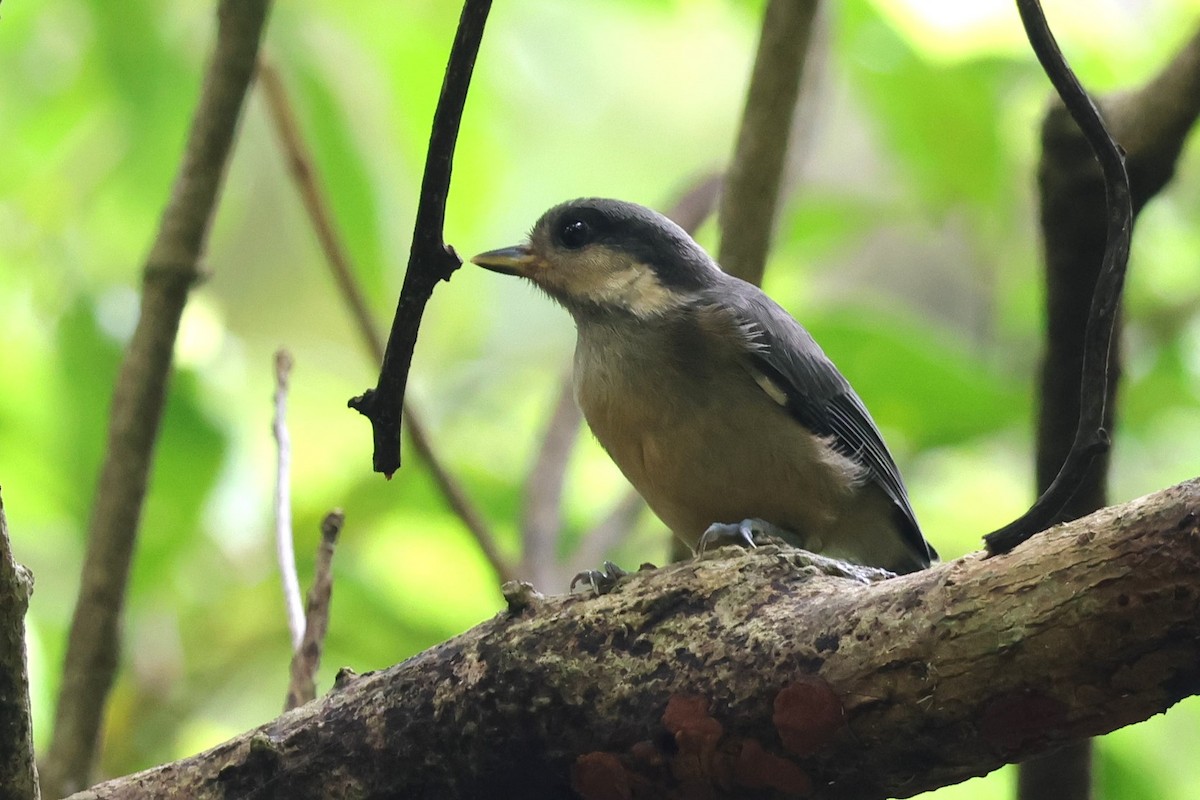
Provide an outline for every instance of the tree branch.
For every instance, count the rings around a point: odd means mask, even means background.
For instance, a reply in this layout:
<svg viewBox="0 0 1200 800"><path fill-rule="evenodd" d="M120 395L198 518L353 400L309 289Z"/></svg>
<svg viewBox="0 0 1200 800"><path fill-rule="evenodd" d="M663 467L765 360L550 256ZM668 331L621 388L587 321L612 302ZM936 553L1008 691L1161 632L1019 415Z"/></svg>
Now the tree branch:
<svg viewBox="0 0 1200 800"><path fill-rule="evenodd" d="M16 562L12 551L2 499L0 499L0 788L0 793L15 800L38 800L40 796L34 754L24 621L33 589L33 577L27 569Z"/></svg>
<svg viewBox="0 0 1200 800"><path fill-rule="evenodd" d="M318 179L316 166L306 145L283 81L268 59L262 59L260 82L281 147L286 157L289 168L340 294L356 324L361 340L375 363L382 363L385 353L385 347L336 226L331 209ZM501 582L514 579L514 570L497 545L495 534L483 515L434 449L421 415L409 400L404 400L403 407L413 445L451 509L474 537Z"/></svg>
<svg viewBox="0 0 1200 800"><path fill-rule="evenodd" d="M761 283L776 213L783 171L804 63L818 6L817 0L769 0L764 14L760 39L734 155L726 175L720 207L721 237L717 260L725 271L756 284Z"/></svg>
<svg viewBox="0 0 1200 800"><path fill-rule="evenodd" d="M994 554L1008 551L1055 521L1085 480L1094 459L1109 448L1110 441L1105 425L1110 356L1128 257L1133 220L1130 189L1124 154L1113 139L1096 108L1068 66L1046 22L1038 0L1016 0L1029 40L1047 75L1098 161L1103 175L1107 214L1107 223L1102 263L1095 281L1084 339L1080 384L1080 410L1072 445L1057 473L1031 508L1021 517L984 537L988 550Z"/></svg>
<svg viewBox="0 0 1200 800"><path fill-rule="evenodd" d="M1040 178L1041 225L1046 257L1046 294L1047 344L1042 366L1038 428L1037 487L1044 492L1059 471L1071 447L1080 413L1080 382L1089 309L1103 257L1106 235L1104 178L1082 133L1061 104L1054 104L1043 121ZM1099 101L1115 139L1124 143L1131 187L1134 219L1146 202L1169 182L1186 136L1200 111L1200 37L1196 35L1161 73L1138 90ZM1018 774L1019 797L1023 800L1086 800L1090 795L1091 743L1084 741L1022 764ZM1074 519L1107 504L1108 451L1096 457L1056 522ZM1120 320L1119 316L1110 347L1103 428L1113 431L1120 370Z"/></svg>
<svg viewBox="0 0 1200 800"><path fill-rule="evenodd" d="M739 797L754 789L823 799L905 796L975 776L1055 744L1121 727L1163 711L1200 688L1200 485L1200 478L1049 531L1003 559L971 556L903 577L877 581L881 571L855 568L798 551L767 547L729 558L730 550L627 578L608 596L543 598L512 590L508 612L391 669L342 681L328 696L198 756L94 787L83 798L230 797L268 791L275 796L562 797L571 789L583 797Z"/></svg>
<svg viewBox="0 0 1200 800"><path fill-rule="evenodd" d="M321 655L328 626L332 592L332 561L337 541L345 521L344 513L338 508L326 514L321 525L322 539L318 551L313 581L306 598L305 613L305 626L301 642L294 650L291 662L289 687L284 710L290 710L316 698L315 677L320 665Z"/></svg>
<svg viewBox="0 0 1200 800"><path fill-rule="evenodd" d="M108 440L91 516L80 589L69 636L51 746L43 770L43 787L48 797L58 797L87 784L107 698L117 666L119 649L118 629L139 521L165 397L177 328L191 286L199 278L198 263L202 253L248 85L253 77L259 42L269 7L267 0L223 0L219 3L217 40L172 193L143 270L143 290L139 319L120 370L111 407Z"/></svg>
<svg viewBox="0 0 1200 800"><path fill-rule="evenodd" d="M374 440L373 469L390 477L400 465L400 432L401 412L407 379L423 311L437 283L448 278L461 264L461 259L444 242L443 225L452 167L453 154L467 91L492 0L465 0L434 117L408 264L377 386L350 400L348 405L371 419Z"/></svg>

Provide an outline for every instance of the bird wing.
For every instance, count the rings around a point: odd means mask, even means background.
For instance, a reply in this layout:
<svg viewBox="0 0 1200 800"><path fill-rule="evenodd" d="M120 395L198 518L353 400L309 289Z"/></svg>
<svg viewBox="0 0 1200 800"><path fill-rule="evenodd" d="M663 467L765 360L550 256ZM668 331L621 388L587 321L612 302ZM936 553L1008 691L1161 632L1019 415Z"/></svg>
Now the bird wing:
<svg viewBox="0 0 1200 800"><path fill-rule="evenodd" d="M915 552L933 559L938 555L921 533L899 471L867 409L848 382L807 331L784 310L756 287L731 277L736 284L719 287L720 297L716 304L733 314L734 325L744 333L751 368L759 371L773 387L763 389L785 408L796 421L815 433L828 439L836 451L862 465L869 480L880 486L897 508L904 537Z"/></svg>

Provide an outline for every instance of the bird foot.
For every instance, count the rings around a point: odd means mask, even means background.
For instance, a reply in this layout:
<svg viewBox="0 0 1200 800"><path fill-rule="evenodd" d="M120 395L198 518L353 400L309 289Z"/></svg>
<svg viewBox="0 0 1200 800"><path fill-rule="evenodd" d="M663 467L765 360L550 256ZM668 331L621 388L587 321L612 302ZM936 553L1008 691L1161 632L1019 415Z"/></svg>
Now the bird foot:
<svg viewBox="0 0 1200 800"><path fill-rule="evenodd" d="M795 536L788 531L774 524L758 518L749 518L736 523L715 523L709 526L699 540L696 550L698 556L711 549L729 545L735 545L750 549L756 547L770 538L781 539L785 541L795 540Z"/></svg>
<svg viewBox="0 0 1200 800"><path fill-rule="evenodd" d="M605 561L601 570L585 570L575 575L570 584L570 591L574 591L578 584L583 584L590 587L595 596L600 596L609 593L617 585L618 581L630 573L610 561Z"/></svg>

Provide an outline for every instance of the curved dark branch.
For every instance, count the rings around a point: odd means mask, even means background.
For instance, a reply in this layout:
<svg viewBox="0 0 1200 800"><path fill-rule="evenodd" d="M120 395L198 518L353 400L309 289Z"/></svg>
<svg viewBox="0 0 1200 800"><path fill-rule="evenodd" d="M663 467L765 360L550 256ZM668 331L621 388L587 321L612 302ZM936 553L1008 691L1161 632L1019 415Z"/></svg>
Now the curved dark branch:
<svg viewBox="0 0 1200 800"><path fill-rule="evenodd" d="M293 179L300 195L330 271L371 358L381 364L385 354L385 343L376 325L347 250L337 229L330 204L320 184L316 165L301 131L283 80L269 59L263 58L260 65L260 83ZM450 508L474 537L502 583L515 577L509 562L500 549L491 526L436 450L424 422L411 400L404 400L402 409L413 447L424 462Z"/></svg>
<svg viewBox="0 0 1200 800"><path fill-rule="evenodd" d="M1081 383L1080 413L1073 444L1055 479L1023 516L984 537L989 553L1005 553L1052 523L1082 483L1094 458L1110 446L1104 423L1109 356L1129 253L1133 215L1130 189L1124 154L1109 133L1100 114L1066 62L1048 26L1038 0L1016 0L1029 40L1050 80L1099 161L1104 179L1107 214L1107 230L1104 258L1096 284L1086 330Z"/></svg>
<svg viewBox="0 0 1200 800"><path fill-rule="evenodd" d="M390 477L400 465L400 435L401 413L408 374L424 308L439 280L447 280L462 263L455 251L444 243L443 227L455 145L473 69L492 0L465 0L434 117L406 274L376 387L349 401L348 405L371 420L374 442L373 469Z"/></svg>

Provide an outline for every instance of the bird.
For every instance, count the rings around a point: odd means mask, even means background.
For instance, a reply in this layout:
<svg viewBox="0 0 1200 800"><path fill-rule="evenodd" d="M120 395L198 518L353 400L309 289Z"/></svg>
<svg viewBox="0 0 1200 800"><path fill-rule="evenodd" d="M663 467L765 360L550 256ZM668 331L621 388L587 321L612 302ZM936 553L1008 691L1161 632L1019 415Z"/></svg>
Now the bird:
<svg viewBox="0 0 1200 800"><path fill-rule="evenodd" d="M897 465L862 400L804 327L758 287L724 272L710 255L672 220L644 206L614 199L582 198L559 204L543 214L523 243L478 254L471 262L490 271L526 278L571 313L577 333L573 370L574 394L592 433L660 520L694 550L728 538L748 540L765 531L805 550L852 563L906 573L927 568L938 555L922 534Z"/></svg>

